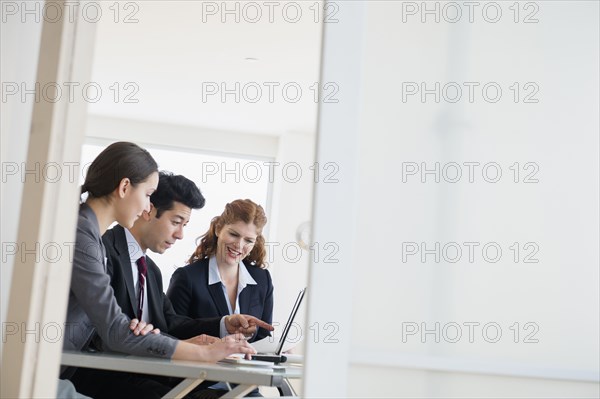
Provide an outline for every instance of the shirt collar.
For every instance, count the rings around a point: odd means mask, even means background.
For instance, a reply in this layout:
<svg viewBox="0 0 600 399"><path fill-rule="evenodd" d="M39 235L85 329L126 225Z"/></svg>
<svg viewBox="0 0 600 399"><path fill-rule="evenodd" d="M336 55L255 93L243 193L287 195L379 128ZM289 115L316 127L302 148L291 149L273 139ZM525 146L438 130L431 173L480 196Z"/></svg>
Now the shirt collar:
<svg viewBox="0 0 600 399"><path fill-rule="evenodd" d="M257 283L252 277L248 271L244 263L241 260L239 263L238 286L238 291L240 291L248 285L257 285ZM216 259L216 255L209 258L209 272L208 281L209 285L218 283L222 283Z"/></svg>
<svg viewBox="0 0 600 399"><path fill-rule="evenodd" d="M141 250L140 246L130 231L126 228L124 228L125 233L126 237L127 245L130 259L132 263L136 262L139 258L145 255L143 251Z"/></svg>

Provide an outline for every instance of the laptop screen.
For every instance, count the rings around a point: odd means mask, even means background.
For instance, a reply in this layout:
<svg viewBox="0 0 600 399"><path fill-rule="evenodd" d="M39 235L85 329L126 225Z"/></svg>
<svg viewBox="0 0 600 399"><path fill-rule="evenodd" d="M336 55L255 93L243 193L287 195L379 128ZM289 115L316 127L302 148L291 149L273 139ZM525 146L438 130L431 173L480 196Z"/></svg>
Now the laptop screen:
<svg viewBox="0 0 600 399"><path fill-rule="evenodd" d="M281 355L285 341L290 330L299 308L305 294L306 288L303 288L299 293L291 313L286 324L275 353L277 355Z"/></svg>

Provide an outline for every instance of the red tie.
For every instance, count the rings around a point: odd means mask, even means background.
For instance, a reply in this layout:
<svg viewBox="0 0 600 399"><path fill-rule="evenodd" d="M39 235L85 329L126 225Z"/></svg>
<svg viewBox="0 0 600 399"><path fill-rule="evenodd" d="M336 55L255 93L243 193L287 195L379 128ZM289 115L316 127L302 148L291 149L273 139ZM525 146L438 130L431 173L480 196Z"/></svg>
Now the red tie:
<svg viewBox="0 0 600 399"><path fill-rule="evenodd" d="M136 262L138 269L138 290L137 294L138 298L138 310L137 314L138 320L142 321L142 313L144 301L144 292L145 280L147 273L147 265L146 261L145 256L141 256Z"/></svg>

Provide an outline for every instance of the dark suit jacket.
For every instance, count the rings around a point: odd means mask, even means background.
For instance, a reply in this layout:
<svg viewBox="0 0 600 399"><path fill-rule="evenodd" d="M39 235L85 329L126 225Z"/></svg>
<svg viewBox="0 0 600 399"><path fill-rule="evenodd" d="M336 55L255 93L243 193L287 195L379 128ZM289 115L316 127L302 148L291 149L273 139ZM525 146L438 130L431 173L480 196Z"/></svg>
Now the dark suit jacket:
<svg viewBox="0 0 600 399"><path fill-rule="evenodd" d="M209 319L197 320L176 313L170 301L163 292L162 277L159 267L146 255L148 268L146 281L148 302L149 320L154 326L164 332L180 339L186 339L201 334L206 334L219 337L220 333L220 317L213 316ZM118 225L106 232L102 238L107 252L107 270L111 278L111 285L118 303L124 313L131 318L136 318L137 303L127 242L124 228Z"/></svg>
<svg viewBox="0 0 600 399"><path fill-rule="evenodd" d="M172 276L167 294L171 301L175 310L179 314L191 317L209 317L224 316L229 314L226 299L220 284L208 285L209 259L204 259L183 267L178 268ZM270 324L272 323L273 303L273 286L270 274L267 270L252 266L247 266L248 271L258 285L247 285L239 295L240 313L254 316ZM271 335L268 331L260 328L250 341L258 340Z"/></svg>

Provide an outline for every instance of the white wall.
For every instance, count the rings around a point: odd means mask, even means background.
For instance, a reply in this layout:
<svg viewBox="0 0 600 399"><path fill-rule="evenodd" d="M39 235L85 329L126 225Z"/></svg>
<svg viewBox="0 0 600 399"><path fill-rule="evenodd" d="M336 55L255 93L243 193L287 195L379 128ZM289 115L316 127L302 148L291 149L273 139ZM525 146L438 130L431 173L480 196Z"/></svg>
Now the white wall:
<svg viewBox="0 0 600 399"><path fill-rule="evenodd" d="M34 87L41 35L41 23L35 23L34 18L29 18L22 22L19 17L8 18L0 26L1 37L0 52L2 91L3 97L0 104L2 117L0 118L2 178L1 187L1 202L0 209L2 253L3 255L1 273L1 320L4 326L6 316L13 266L13 259L5 255L4 244L17 242L18 220L20 214L23 183L21 175L22 167L21 163L26 161L34 96L29 94L22 102L20 86L23 82L28 89ZM19 84L19 93L15 95L9 95L4 92L10 86L11 91L13 84Z"/></svg>
<svg viewBox="0 0 600 399"><path fill-rule="evenodd" d="M347 223L337 226L338 237L348 238L348 230L356 230L356 238L343 251L354 254L350 278L329 276L326 271L311 271L311 279L325 279L311 300L318 313L345 314L343 309L327 304L339 295L332 289L352 283L352 319L350 360L309 361L307 389L322 382L309 378L347 366L346 386L334 388L335 395L409 397L472 396L597 397L599 392L598 181L598 2L536 2L538 24L513 23L512 3L499 3L504 15L497 24L484 21L479 7L470 24L463 6L463 23L435 22L430 14L423 24L419 15L402 14L424 3L394 2L365 2L362 66L355 75L363 93L358 97L343 97L340 102L359 102L359 120L356 197L338 203L348 214ZM428 167L449 162L498 162L504 175L498 183L486 183L479 168L473 183L469 183L465 166L460 183L435 182L430 174L424 184L419 174L402 179L402 165L407 162L426 163ZM437 82L480 82L474 101L469 103L465 86L462 101L452 103L444 98L409 96L403 101L403 82L426 82L429 89ZM423 263L420 254L402 259L403 242L421 244L479 242L475 260L470 263L464 246L462 260L436 262L430 254ZM335 75L327 66L339 67L338 76L346 82L347 69L332 57L351 40L333 31L345 29L342 9L339 26L325 26L324 72ZM333 129L319 130L319 158L336 158L349 149L345 142L340 151L330 143L354 138ZM317 225L326 226L337 221L329 200L316 198ZM496 82L504 91L498 103L485 102L480 90L487 82ZM498 243L504 254L497 263L488 262L481 255L481 247L488 242ZM434 334L401 336L404 327L433 328L440 322L439 342ZM523 87L529 81L539 86L538 103L523 103ZM498 343L487 343L495 334L482 335L482 325L496 322L503 332ZM536 163L538 183L523 183L525 162ZM524 243L538 245L537 263L524 263ZM454 336L451 322L461 326L463 335L457 344L449 342ZM522 95L515 104L510 86L519 81ZM513 162L521 163L520 183L513 183ZM471 343L468 338L468 322L480 323ZM512 243L520 242L519 262L513 261ZM327 120L334 111L323 105L320 118ZM532 332L538 343L524 343L527 334ZM536 10L521 8L520 19ZM516 321L520 333L515 343Z"/></svg>
<svg viewBox="0 0 600 399"><path fill-rule="evenodd" d="M276 160L279 164L275 169L273 189L273 206L271 211L269 239L273 257L269 269L274 281L274 295L275 299L273 320L279 323L279 333L283 329L299 291L307 285L308 267L311 257L315 256L316 249L302 249L296 239L297 230L304 224L311 221L312 203L312 189L315 176L310 166L314 166L314 134L306 133L288 132L281 135ZM295 320L294 328L289 335L293 340L297 340L300 345L296 350L301 353L301 338L307 339L308 332L304 329L305 303ZM296 174L301 169L302 174Z"/></svg>
<svg viewBox="0 0 600 399"><path fill-rule="evenodd" d="M347 2L340 9L338 22L324 25L322 52L321 81L323 85L332 83L340 87L340 97L333 101L320 100L316 161L321 165L333 164L337 170L333 180L319 179L314 185L312 241L320 247L327 245L336 249L332 257L312 258L309 270L308 311L306 327L315 326L311 331L312 338L306 340L303 396L309 397L347 397L348 362L350 355L351 328L354 294L352 287L353 274L359 272L355 269L354 260L355 252L360 250L356 245L356 224L354 220L358 205L358 165L356 161L360 150L358 143L359 134L362 62L363 41L362 36L365 6L363 2ZM370 309L369 314L379 313Z"/></svg>
<svg viewBox="0 0 600 399"><path fill-rule="evenodd" d="M355 382L349 387L350 393L349 397L373 397L432 398L436 397L453 398L479 398L483 397L502 398L578 398L597 397L598 383L567 381L554 379L522 378L491 375L477 375L454 372L423 372L422 370L353 365L349 372L349 379Z"/></svg>

